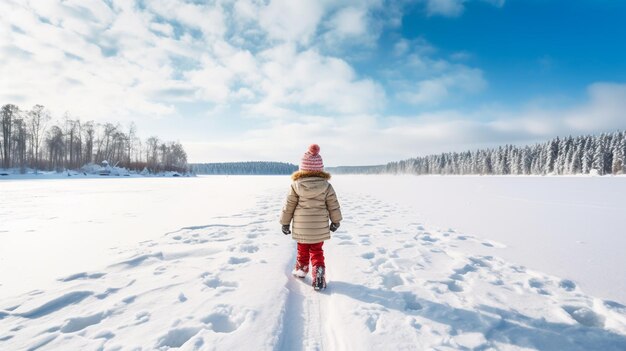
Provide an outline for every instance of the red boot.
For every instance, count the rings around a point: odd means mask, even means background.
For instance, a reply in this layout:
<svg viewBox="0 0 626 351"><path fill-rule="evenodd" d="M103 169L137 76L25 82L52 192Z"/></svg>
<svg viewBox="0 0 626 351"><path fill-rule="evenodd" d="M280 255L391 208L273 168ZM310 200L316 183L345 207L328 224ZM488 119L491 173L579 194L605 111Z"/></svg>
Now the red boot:
<svg viewBox="0 0 626 351"><path fill-rule="evenodd" d="M314 289L318 291L326 289L325 271L325 267L323 266L315 266L313 267L312 278L312 285Z"/></svg>
<svg viewBox="0 0 626 351"><path fill-rule="evenodd" d="M301 278L304 278L307 274L309 270L309 268L308 264L306 265L301 265L300 263L296 262L294 269L292 272L293 276Z"/></svg>

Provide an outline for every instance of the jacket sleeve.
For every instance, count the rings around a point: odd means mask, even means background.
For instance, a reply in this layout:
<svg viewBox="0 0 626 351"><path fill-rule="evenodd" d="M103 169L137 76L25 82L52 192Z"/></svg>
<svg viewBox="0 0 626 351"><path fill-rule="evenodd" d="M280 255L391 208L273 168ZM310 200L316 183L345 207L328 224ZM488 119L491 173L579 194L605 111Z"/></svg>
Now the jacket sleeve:
<svg viewBox="0 0 626 351"><path fill-rule="evenodd" d="M285 204L282 209L280 220L280 224L285 225L290 224L294 214L294 212L299 200L299 198L293 187L293 183L290 187L290 190L285 202Z"/></svg>
<svg viewBox="0 0 626 351"><path fill-rule="evenodd" d="M333 187L329 184L328 191L326 197L326 205L329 212L329 216L331 220L331 222L335 223L339 223L343 219L342 216L339 203L335 192Z"/></svg>

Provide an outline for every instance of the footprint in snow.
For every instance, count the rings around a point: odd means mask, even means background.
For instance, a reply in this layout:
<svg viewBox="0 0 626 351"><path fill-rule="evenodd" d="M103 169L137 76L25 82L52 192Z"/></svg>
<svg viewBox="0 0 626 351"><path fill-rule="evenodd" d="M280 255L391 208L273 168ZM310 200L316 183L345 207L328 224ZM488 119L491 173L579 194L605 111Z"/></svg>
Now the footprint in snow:
<svg viewBox="0 0 626 351"><path fill-rule="evenodd" d="M228 261L229 264L234 265L242 264L246 263L250 261L250 258L244 257L236 257L232 256L234 257L230 257Z"/></svg>
<svg viewBox="0 0 626 351"><path fill-rule="evenodd" d="M384 308L382 306L370 305L370 306L358 308L354 313L355 315L359 317L367 329L371 332L376 332L380 318L381 312L384 312Z"/></svg>
<svg viewBox="0 0 626 351"><path fill-rule="evenodd" d="M230 333L238 329L245 320L244 314L234 311L232 306L224 304L220 304L208 315L201 319L201 322L207 325L212 330L217 333Z"/></svg>
<svg viewBox="0 0 626 351"><path fill-rule="evenodd" d="M123 299L122 298L122 302L126 304L130 304L134 302L136 300L137 296L138 295L132 295L127 297Z"/></svg>
<svg viewBox="0 0 626 351"><path fill-rule="evenodd" d="M201 328L195 327L188 327L186 328L178 328L170 330L158 340L157 344L157 348L161 348L165 347L172 348L179 348L182 346L194 336L201 330Z"/></svg>
<svg viewBox="0 0 626 351"><path fill-rule="evenodd" d="M449 281L443 282L446 286L447 285L449 291L454 292L463 292L464 290L462 286L460 284L458 280L453 280Z"/></svg>
<svg viewBox="0 0 626 351"><path fill-rule="evenodd" d="M417 302L417 299L415 295L411 293L407 292L402 294L402 296L405 303L405 311L417 311L423 309L422 305Z"/></svg>
<svg viewBox="0 0 626 351"><path fill-rule="evenodd" d="M473 265L467 264L466 265L460 268L454 270L454 272L450 277L450 279L455 280L464 280L464 276L469 273L474 271L475 273L476 269Z"/></svg>
<svg viewBox="0 0 626 351"><path fill-rule="evenodd" d="M371 332L375 332L377 328L379 317L380 319L380 315L376 313L371 313L367 318L365 322L366 325L370 331Z"/></svg>
<svg viewBox="0 0 626 351"><path fill-rule="evenodd" d="M56 298L50 300L30 310L23 312L18 312L13 314L26 318L33 319L42 317L57 311L71 305L79 303L88 297L93 295L93 291L75 291L73 292L67 293Z"/></svg>
<svg viewBox="0 0 626 351"><path fill-rule="evenodd" d="M229 315L224 313L216 312L218 313L213 313L203 318L202 322L208 325L211 330L218 333L230 333L234 331L239 328L240 324L230 319Z"/></svg>
<svg viewBox="0 0 626 351"><path fill-rule="evenodd" d="M568 279L564 279L559 282L559 287L567 291L574 291L576 288L576 284L572 281Z"/></svg>
<svg viewBox="0 0 626 351"><path fill-rule="evenodd" d="M259 249L260 248L256 245L248 244L244 244L239 247L239 251L241 252L254 253L258 251Z"/></svg>
<svg viewBox="0 0 626 351"><path fill-rule="evenodd" d="M339 239L344 240L351 240L353 237L351 235L345 234L334 234L333 236Z"/></svg>
<svg viewBox="0 0 626 351"><path fill-rule="evenodd" d="M216 276L211 276L208 272L204 272L201 276L204 285L210 288L216 289L225 287L226 288L234 288L238 287L238 283L237 282L225 281L221 280L220 278Z"/></svg>
<svg viewBox="0 0 626 351"><path fill-rule="evenodd" d="M110 315L110 312L101 312L92 315L81 317L77 317L68 319L60 329L61 333L71 333L82 330L92 325L99 324L103 320Z"/></svg>
<svg viewBox="0 0 626 351"><path fill-rule="evenodd" d="M80 272L82 273L77 273L66 277L58 279L58 281L64 282L68 282L81 279L79 280L97 279L102 277L107 274L105 273L98 272L89 274L90 273L84 272Z"/></svg>
<svg viewBox="0 0 626 351"><path fill-rule="evenodd" d="M106 330L100 332L93 337L96 339L105 339L109 340L115 337L115 335L113 332Z"/></svg>
<svg viewBox="0 0 626 351"><path fill-rule="evenodd" d="M381 274L382 279L382 283L387 289L391 289L397 286L403 285L404 283L403 279L398 275L394 273L390 272L391 273Z"/></svg>
<svg viewBox="0 0 626 351"><path fill-rule="evenodd" d="M135 315L135 318L136 322L134 325L144 324L150 320L151 315L150 313L146 311L143 311Z"/></svg>
<svg viewBox="0 0 626 351"><path fill-rule="evenodd" d="M528 280L528 286L538 293L544 295L552 295L549 291L545 289L546 282L543 281L537 278L532 278Z"/></svg>
<svg viewBox="0 0 626 351"><path fill-rule="evenodd" d="M434 238L428 233L423 233L425 234L419 234L414 237L415 240L420 240L425 243L429 243L427 244L433 243L439 241L439 239L435 238Z"/></svg>
<svg viewBox="0 0 626 351"><path fill-rule="evenodd" d="M160 267L156 267L153 272L153 275L160 275L166 272L167 271L167 267L165 266L158 266Z"/></svg>
<svg viewBox="0 0 626 351"><path fill-rule="evenodd" d="M366 252L361 255L362 258L369 260L373 259L375 257L375 253L373 252Z"/></svg>
<svg viewBox="0 0 626 351"><path fill-rule="evenodd" d="M561 306L574 320L580 324L588 327L592 327L603 328L605 323L605 317L595 312L588 307L566 306Z"/></svg>

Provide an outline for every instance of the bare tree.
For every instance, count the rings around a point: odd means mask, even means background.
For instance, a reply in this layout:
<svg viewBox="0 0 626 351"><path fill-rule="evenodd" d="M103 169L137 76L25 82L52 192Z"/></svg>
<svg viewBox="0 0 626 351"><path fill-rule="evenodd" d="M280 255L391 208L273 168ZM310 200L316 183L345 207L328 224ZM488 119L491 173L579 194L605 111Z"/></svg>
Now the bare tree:
<svg viewBox="0 0 626 351"><path fill-rule="evenodd" d="M93 162L93 156L94 136L95 132L94 125L94 121L88 121L83 126L83 131L85 140L84 163L88 164L89 163Z"/></svg>
<svg viewBox="0 0 626 351"><path fill-rule="evenodd" d="M67 158L65 164L71 167L75 167L75 147L74 143L76 135L76 121L72 120L70 115L67 111L64 116L64 134L67 139L65 144L67 149L69 152L65 157L69 156L69 161Z"/></svg>
<svg viewBox="0 0 626 351"><path fill-rule="evenodd" d="M3 160L3 168L11 168L11 141L12 135L13 119L16 118L19 112L19 108L15 105L11 104L5 104L0 111L0 120L2 128L3 144L3 151L4 155Z"/></svg>
<svg viewBox="0 0 626 351"><path fill-rule="evenodd" d="M50 168L58 170L62 169L65 163L65 145L63 131L59 126L53 125L48 131L46 135L46 140L45 142L48 149L49 155L49 164Z"/></svg>
<svg viewBox="0 0 626 351"><path fill-rule="evenodd" d="M12 147L13 154L12 159L16 161L19 166L21 172L24 173L27 165L27 141L29 138L27 130L26 125L22 117L18 114L17 118L13 118L13 143ZM15 165L15 161L13 164Z"/></svg>
<svg viewBox="0 0 626 351"><path fill-rule="evenodd" d="M149 168L155 169L159 162L158 158L158 154L160 141L157 136L151 136L146 141L146 160Z"/></svg>
<svg viewBox="0 0 626 351"><path fill-rule="evenodd" d="M117 123L96 124L92 121L83 122L79 119L72 119L69 113L65 113L64 118L60 121L48 124L51 119L50 113L41 105L35 105L23 115L17 105L7 104L0 109L0 127L2 131L0 143L0 167L10 168L19 166L23 172L26 167L54 169L75 169L89 163L107 160L112 164L121 164L130 169L142 169L148 166L152 171L171 170L186 162L184 151L179 143L163 142L156 137L151 137L145 143L138 138L136 124L131 122L125 130Z"/></svg>
<svg viewBox="0 0 626 351"><path fill-rule="evenodd" d="M129 123L128 132L126 135L127 137L126 145L127 147L127 162L129 168L131 164L131 155L135 137L136 139L136 126L134 122Z"/></svg>
<svg viewBox="0 0 626 351"><path fill-rule="evenodd" d="M29 125L31 141L31 146L33 153L33 165L36 171L39 167L41 140L45 132L46 126L48 122L51 118L49 112L41 105L35 105L32 109L28 114L29 118Z"/></svg>

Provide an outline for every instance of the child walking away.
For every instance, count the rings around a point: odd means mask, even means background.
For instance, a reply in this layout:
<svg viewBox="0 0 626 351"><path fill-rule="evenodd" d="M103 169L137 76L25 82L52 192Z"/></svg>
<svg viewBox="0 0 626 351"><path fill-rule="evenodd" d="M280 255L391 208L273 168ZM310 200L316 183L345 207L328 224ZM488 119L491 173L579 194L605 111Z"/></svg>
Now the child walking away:
<svg viewBox="0 0 626 351"><path fill-rule="evenodd" d="M292 234L292 238L297 241L297 257L293 273L295 277L304 278L309 270L309 262L312 266L312 284L315 290L326 289L325 273L326 268L324 260L323 245L324 241L330 239L330 231L335 231L339 228L342 217L336 194L332 186L328 181L331 177L329 173L325 172L322 159L319 154L320 148L317 144L312 144L302 158L298 171L292 174L292 183L280 219L284 235ZM291 231L289 227L293 219L293 226Z"/></svg>

